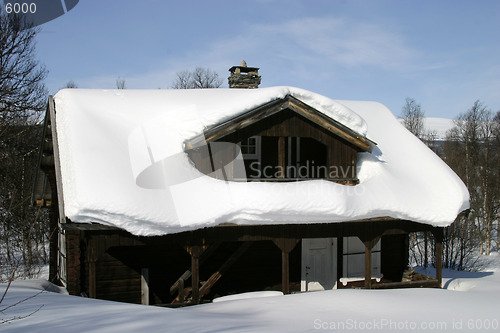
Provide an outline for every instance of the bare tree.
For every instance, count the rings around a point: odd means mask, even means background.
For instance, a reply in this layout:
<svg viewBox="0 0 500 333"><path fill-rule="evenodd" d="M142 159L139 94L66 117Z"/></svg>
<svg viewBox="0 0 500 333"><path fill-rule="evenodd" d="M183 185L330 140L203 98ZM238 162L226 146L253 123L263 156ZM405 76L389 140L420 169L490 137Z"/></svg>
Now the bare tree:
<svg viewBox="0 0 500 333"><path fill-rule="evenodd" d="M193 71L184 70L176 73L177 77L172 86L172 88L177 89L196 89L215 88L219 88L222 84L222 80L216 72L210 69L198 67Z"/></svg>
<svg viewBox="0 0 500 333"><path fill-rule="evenodd" d="M172 86L172 88L177 89L193 89L194 87L192 84L192 77L191 73L187 70L182 70L184 71L177 72L176 75L177 77Z"/></svg>
<svg viewBox="0 0 500 333"><path fill-rule="evenodd" d="M25 29L26 23L19 17L0 14L0 157L0 237L2 245L0 249L0 261L1 267L12 267L20 258L24 268L31 267L33 263L39 263L41 253L38 247L45 244L44 234L46 230L43 223L39 223L40 217L30 203L30 197L35 166L38 159L38 152L40 133L40 113L45 109L47 94L43 81L47 73L45 69L35 58L35 37L39 30L32 28ZM34 221L37 221L35 228L32 228Z"/></svg>
<svg viewBox="0 0 500 333"><path fill-rule="evenodd" d="M449 131L444 147L446 161L462 179L468 188L470 195L471 210L469 215L460 223L460 227L455 227L454 234L449 235L460 241L457 249L460 254L459 266L464 260L461 255L469 253L470 248L461 248L466 239L470 241L464 245L477 247L481 253L489 254L492 248L492 242L494 234L494 224L498 217L498 204L500 197L497 184L498 184L499 154L499 147L495 137L498 126L494 120L492 112L478 100L468 111L459 115L454 128Z"/></svg>
<svg viewBox="0 0 500 333"><path fill-rule="evenodd" d="M119 89L126 89L126 83L125 79L121 79L119 76L116 80L116 88Z"/></svg>
<svg viewBox="0 0 500 333"><path fill-rule="evenodd" d="M421 105L416 102L414 98L407 97L405 100L405 104L402 108L401 116L403 125L413 134L419 138L423 140L425 134L424 127L424 113L421 108Z"/></svg>
<svg viewBox="0 0 500 333"><path fill-rule="evenodd" d="M35 37L38 31L35 28L20 30L22 23L22 17L8 17L5 13L0 16L0 78L0 126L4 127L5 124L24 123L34 112L43 110L47 94L43 81L47 74L45 67L39 64L35 57Z"/></svg>
<svg viewBox="0 0 500 333"><path fill-rule="evenodd" d="M71 80L66 83L65 88L75 89L78 88L77 84L72 80Z"/></svg>

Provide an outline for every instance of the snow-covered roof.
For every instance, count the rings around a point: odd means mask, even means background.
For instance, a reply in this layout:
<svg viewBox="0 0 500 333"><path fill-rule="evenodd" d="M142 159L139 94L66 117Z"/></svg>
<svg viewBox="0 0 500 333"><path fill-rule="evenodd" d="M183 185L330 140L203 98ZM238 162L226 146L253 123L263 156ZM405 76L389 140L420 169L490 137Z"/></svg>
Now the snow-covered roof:
<svg viewBox="0 0 500 333"><path fill-rule="evenodd" d="M404 128L387 108L380 103L336 100L301 89L289 87L273 87L254 89L146 90L100 90L66 89L55 94L56 125L65 215L74 222L85 223L96 222L121 228L137 235L160 235L227 223L244 224L331 223L381 217L405 219L437 226L446 226L453 222L457 214L469 207L469 196L465 185L443 161ZM324 180L314 180L284 183L223 181L201 174L193 165L184 150L184 142L202 134L207 129L269 102L289 95L296 98L343 125L377 143L373 151L358 154L358 186L347 186ZM138 177L153 165L160 166L165 184L159 188L149 188L140 184Z"/></svg>

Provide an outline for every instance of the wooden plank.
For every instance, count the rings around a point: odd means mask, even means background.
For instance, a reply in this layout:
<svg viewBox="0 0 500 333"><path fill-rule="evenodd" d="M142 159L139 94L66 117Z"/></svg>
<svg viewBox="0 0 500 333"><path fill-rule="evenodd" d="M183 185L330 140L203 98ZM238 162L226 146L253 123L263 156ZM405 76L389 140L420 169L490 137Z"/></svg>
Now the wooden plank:
<svg viewBox="0 0 500 333"><path fill-rule="evenodd" d="M440 284L438 280L437 279L433 279L431 280L411 281L399 282L377 283L372 284L371 290L372 289L386 289L409 288L440 288Z"/></svg>
<svg viewBox="0 0 500 333"><path fill-rule="evenodd" d="M200 299L207 293L208 293L213 286L222 276L244 253L252 244L252 242L243 242L236 251L232 253L232 254L221 266L216 272L212 274L208 280L202 286L199 291L199 295Z"/></svg>

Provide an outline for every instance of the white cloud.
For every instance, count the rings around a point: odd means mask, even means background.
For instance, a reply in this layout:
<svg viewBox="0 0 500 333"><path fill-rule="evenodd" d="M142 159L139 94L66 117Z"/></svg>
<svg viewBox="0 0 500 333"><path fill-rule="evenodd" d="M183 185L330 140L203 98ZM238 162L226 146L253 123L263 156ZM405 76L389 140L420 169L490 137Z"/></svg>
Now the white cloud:
<svg viewBox="0 0 500 333"><path fill-rule="evenodd" d="M291 20L277 24L255 25L230 40L222 41L213 44L212 54L222 55L244 53L260 53L292 62L311 63L328 66L335 64L345 66L378 66L382 68L402 69L411 67L416 51L405 45L403 37L399 34L371 23L349 21L344 19L328 18L303 18Z"/></svg>
<svg viewBox="0 0 500 333"><path fill-rule="evenodd" d="M143 73L129 78L124 75L119 75L126 79L128 87L147 88L169 88L175 77L176 72L198 66L209 67L218 72L224 80L229 66L238 64L244 58L250 66L262 66L269 76L282 78L285 82L292 82L283 72L293 72L295 78L308 79L321 77L326 78L336 71L347 68L359 68L368 66L372 69L385 69L397 71L404 71L414 69L418 52L405 44L404 38L401 34L370 22L362 22L332 17L291 19L277 23L248 25L242 31L234 33L230 38L218 39L199 44L199 49L186 51L181 57L165 59L164 63L158 63L154 71ZM114 78L107 77L108 86L114 87Z"/></svg>

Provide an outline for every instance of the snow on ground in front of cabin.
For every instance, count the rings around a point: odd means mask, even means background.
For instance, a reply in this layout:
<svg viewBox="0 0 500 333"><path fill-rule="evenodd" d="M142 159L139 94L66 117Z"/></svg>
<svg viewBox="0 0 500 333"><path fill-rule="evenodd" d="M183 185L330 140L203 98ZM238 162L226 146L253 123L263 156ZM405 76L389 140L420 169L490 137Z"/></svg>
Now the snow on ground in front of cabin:
<svg viewBox="0 0 500 333"><path fill-rule="evenodd" d="M17 317L28 317L1 324L1 332L135 332L139 331L162 332L301 332L334 331L365 332L369 331L396 332L419 331L449 332L464 331L498 331L500 327L500 255L496 253L480 259L489 266L483 272L461 272L444 270L443 289L364 290L360 289L326 291L280 296L273 296L263 293L257 293L257 298L238 299L177 309L154 307L90 299L61 294L62 290L42 280L29 280L15 282L0 307L0 321ZM1 285L0 289L4 290L6 285ZM49 290L41 292L45 288Z"/></svg>

